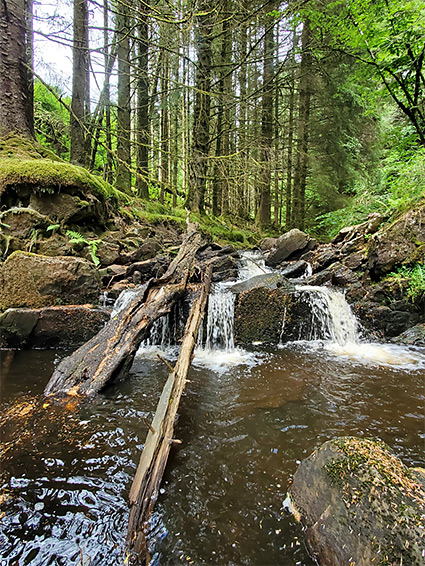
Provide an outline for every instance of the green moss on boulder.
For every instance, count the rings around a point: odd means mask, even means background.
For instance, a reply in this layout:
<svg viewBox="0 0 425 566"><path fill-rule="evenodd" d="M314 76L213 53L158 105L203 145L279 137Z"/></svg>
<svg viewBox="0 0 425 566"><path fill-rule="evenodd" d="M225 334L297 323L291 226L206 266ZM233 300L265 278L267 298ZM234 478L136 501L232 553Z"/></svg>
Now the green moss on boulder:
<svg viewBox="0 0 425 566"><path fill-rule="evenodd" d="M373 564L384 566L405 564L411 566L422 566L425 549L425 490L423 470L406 467L384 443L355 437L343 437L326 442L300 465L295 474L290 491L290 496L295 516L304 524L309 545L317 556L319 563L329 566L369 566Z"/></svg>

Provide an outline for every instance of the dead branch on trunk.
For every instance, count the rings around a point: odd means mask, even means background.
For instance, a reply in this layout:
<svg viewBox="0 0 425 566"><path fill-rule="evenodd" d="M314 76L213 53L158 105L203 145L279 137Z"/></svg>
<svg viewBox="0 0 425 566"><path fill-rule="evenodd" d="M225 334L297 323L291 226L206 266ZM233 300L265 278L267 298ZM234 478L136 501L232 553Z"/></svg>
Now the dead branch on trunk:
<svg viewBox="0 0 425 566"><path fill-rule="evenodd" d="M139 346L143 339L147 338L153 322L170 311L175 302L183 296L194 264L195 255L203 240L196 224L190 224L187 218L188 229L178 253L165 274L160 279L152 279L138 291L127 307L110 320L101 331L58 365L44 391L45 395L61 395L91 396L104 387L106 383L129 369Z"/></svg>
<svg viewBox="0 0 425 566"><path fill-rule="evenodd" d="M130 492L130 512L127 542L127 556L126 563L140 565L149 563L149 556L146 543L146 537L149 518L158 495L160 485L173 439L174 425L181 396L187 380L187 374L191 363L200 325L204 314L211 280L212 268L210 264L207 271L200 295L193 305L186 325L179 358L163 389L151 427L148 433L144 447Z"/></svg>

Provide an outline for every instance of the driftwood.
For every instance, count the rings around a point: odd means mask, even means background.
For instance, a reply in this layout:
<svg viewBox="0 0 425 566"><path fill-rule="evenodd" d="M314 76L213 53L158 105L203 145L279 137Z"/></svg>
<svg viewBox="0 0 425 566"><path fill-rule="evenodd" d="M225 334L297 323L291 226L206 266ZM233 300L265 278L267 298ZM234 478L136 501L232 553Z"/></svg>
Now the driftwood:
<svg viewBox="0 0 425 566"><path fill-rule="evenodd" d="M212 265L207 270L200 295L193 305L186 326L179 357L173 370L170 374L162 392L152 424L148 433L144 447L129 495L131 505L128 529L126 563L139 565L149 563L149 556L146 543L146 537L149 527L148 520L158 495L160 485L170 449L173 439L174 425L181 396L185 386L187 374L191 363L200 325L204 314L212 275Z"/></svg>
<svg viewBox="0 0 425 566"><path fill-rule="evenodd" d="M128 306L111 319L99 333L60 363L53 374L44 391L45 395L62 395L91 396L104 387L106 383L129 369L139 346L143 339L148 337L150 328L155 320L168 313L177 300L185 293L187 282L194 264L195 255L201 244L202 238L197 225L187 222L188 230L177 255L166 272L160 279L152 279L138 291Z"/></svg>

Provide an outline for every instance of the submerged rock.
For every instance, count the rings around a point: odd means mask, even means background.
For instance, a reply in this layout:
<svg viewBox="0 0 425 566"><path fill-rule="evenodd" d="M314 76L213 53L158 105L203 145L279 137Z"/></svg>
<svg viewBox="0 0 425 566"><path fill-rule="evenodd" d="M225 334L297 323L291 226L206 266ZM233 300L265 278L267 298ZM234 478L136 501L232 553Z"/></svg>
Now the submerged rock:
<svg viewBox="0 0 425 566"><path fill-rule="evenodd" d="M352 437L345 437L328 441L301 463L294 476L289 494L295 516L306 528L306 538L319 563L328 566L368 566L375 564L422 566L425 552L425 470L417 468L407 468L383 443Z"/></svg>
<svg viewBox="0 0 425 566"><path fill-rule="evenodd" d="M49 257L18 251L12 254L4 263L0 272L0 310L16 307L38 308L60 304L74 304L97 303L100 291L100 276L94 265L83 259L71 257Z"/></svg>

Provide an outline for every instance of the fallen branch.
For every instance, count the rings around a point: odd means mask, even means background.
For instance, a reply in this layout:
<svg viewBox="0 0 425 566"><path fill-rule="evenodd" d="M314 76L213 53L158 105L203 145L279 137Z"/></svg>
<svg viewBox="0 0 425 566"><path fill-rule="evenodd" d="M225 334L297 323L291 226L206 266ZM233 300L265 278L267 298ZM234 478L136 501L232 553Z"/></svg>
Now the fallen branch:
<svg viewBox="0 0 425 566"><path fill-rule="evenodd" d="M127 307L110 320L101 331L58 365L44 391L45 395L58 395L91 396L104 387L106 383L127 371L130 367L139 346L143 339L147 338L151 327L155 320L170 312L172 307L185 293L187 283L194 265L195 255L201 244L202 239L197 224L190 224L187 219L188 230L177 255L164 275L158 279L151 279L145 286L141 287Z"/></svg>
<svg viewBox="0 0 425 566"><path fill-rule="evenodd" d="M186 326L179 357L173 370L170 374L162 392L152 424L147 436L145 444L129 495L131 505L128 529L126 563L140 565L149 563L149 555L146 543L146 537L149 527L149 518L157 498L161 481L168 457L170 447L173 442L174 425L181 396L187 380L187 374L191 363L200 325L204 314L211 281L212 269L211 264L208 268L200 295L193 305Z"/></svg>

